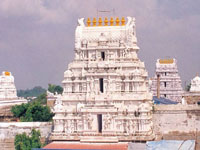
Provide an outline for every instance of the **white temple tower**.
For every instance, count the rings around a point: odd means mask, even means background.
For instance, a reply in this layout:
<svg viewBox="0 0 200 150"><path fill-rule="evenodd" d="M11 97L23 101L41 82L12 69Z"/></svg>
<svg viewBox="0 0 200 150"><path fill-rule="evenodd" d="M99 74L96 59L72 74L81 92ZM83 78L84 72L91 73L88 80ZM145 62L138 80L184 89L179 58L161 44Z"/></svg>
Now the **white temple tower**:
<svg viewBox="0 0 200 150"><path fill-rule="evenodd" d="M145 68L144 63L140 61L137 55L138 50L135 23L135 19L128 16L126 25L123 17L121 21L117 17L115 22L112 17L109 22L105 17L104 26L100 17L97 24L94 17L92 26L88 18L86 27L83 18L78 20L78 24L75 35L75 59L69 64L67 69L64 74L63 86L64 90L63 95L58 98L54 107L55 115L53 119L54 123L54 130L51 136L51 140L74 140L84 142L116 142L120 141L147 140L152 140L154 136L152 128L152 96L148 90L148 85L147 78L148 74Z"/></svg>
<svg viewBox="0 0 200 150"><path fill-rule="evenodd" d="M4 73L3 71L1 76L0 74L0 101L4 100L17 99L17 95L16 88L14 82L14 78L11 73L11 72L4 71Z"/></svg>
<svg viewBox="0 0 200 150"><path fill-rule="evenodd" d="M17 96L17 92L14 81L14 77L12 76L11 72L5 71L1 73L3 74L1 75L0 76L0 106L6 106L18 104L25 103L27 103L27 100L23 98L18 98Z"/></svg>
<svg viewBox="0 0 200 150"><path fill-rule="evenodd" d="M194 77L191 81L191 85L190 92L193 92L200 93L200 78L197 74L196 77Z"/></svg>
<svg viewBox="0 0 200 150"><path fill-rule="evenodd" d="M156 71L154 78L152 78L152 82L150 88L150 89L153 94L153 96L156 96L166 98L172 100L172 101L181 102L182 97L183 95L183 91L180 77L178 73L177 63L176 59L158 59L156 63Z"/></svg>

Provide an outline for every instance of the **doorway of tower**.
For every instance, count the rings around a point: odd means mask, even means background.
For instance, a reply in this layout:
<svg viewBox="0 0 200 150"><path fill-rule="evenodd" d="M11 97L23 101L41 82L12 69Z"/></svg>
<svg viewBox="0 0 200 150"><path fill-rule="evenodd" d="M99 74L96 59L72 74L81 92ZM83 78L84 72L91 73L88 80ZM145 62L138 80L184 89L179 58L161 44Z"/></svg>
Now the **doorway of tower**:
<svg viewBox="0 0 200 150"><path fill-rule="evenodd" d="M100 78L99 80L100 92L103 93L104 91L104 89L103 78Z"/></svg>
<svg viewBox="0 0 200 150"><path fill-rule="evenodd" d="M105 58L105 52L101 52L101 58L104 62Z"/></svg>
<svg viewBox="0 0 200 150"><path fill-rule="evenodd" d="M97 114L98 128L98 132L101 133L102 133L102 114Z"/></svg>

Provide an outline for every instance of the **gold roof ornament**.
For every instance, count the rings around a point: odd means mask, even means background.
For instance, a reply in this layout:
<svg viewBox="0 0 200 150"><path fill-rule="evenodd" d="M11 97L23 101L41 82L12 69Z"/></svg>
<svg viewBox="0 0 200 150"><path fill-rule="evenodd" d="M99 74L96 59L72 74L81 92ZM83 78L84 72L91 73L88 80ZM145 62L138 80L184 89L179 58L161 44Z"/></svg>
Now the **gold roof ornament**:
<svg viewBox="0 0 200 150"><path fill-rule="evenodd" d="M6 76L10 76L10 72L6 71L5 74Z"/></svg>
<svg viewBox="0 0 200 150"><path fill-rule="evenodd" d="M110 22L110 26L113 26L114 21L112 17L111 16Z"/></svg>
<svg viewBox="0 0 200 150"><path fill-rule="evenodd" d="M96 26L96 18L93 18L93 26Z"/></svg>
<svg viewBox="0 0 200 150"><path fill-rule="evenodd" d="M106 26L108 26L108 21L107 16L104 20L105 27Z"/></svg>
<svg viewBox="0 0 200 150"><path fill-rule="evenodd" d="M120 21L118 17L116 19L116 26L119 26Z"/></svg>
<svg viewBox="0 0 200 150"><path fill-rule="evenodd" d="M87 21L87 26L90 26L91 20L90 22L90 18L88 18Z"/></svg>
<svg viewBox="0 0 200 150"><path fill-rule="evenodd" d="M125 18L123 16L121 20L121 25L124 26L125 26Z"/></svg>
<svg viewBox="0 0 200 150"><path fill-rule="evenodd" d="M175 61L172 59L160 59L159 62L161 64L171 64Z"/></svg>
<svg viewBox="0 0 200 150"><path fill-rule="evenodd" d="M98 26L102 26L102 20L100 16L98 23L99 23Z"/></svg>

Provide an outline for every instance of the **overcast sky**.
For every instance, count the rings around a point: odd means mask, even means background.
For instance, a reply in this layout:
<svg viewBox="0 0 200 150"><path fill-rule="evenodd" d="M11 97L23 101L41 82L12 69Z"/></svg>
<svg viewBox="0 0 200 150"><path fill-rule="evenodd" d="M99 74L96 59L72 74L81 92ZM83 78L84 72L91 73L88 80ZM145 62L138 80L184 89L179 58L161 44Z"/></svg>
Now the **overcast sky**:
<svg viewBox="0 0 200 150"><path fill-rule="evenodd" d="M149 73L149 78L154 75L156 59L173 57L178 60L178 69L184 86L185 81L189 82L200 71L200 1L198 0L137 0L52 0L0 0L0 72L6 70L11 71L15 78L15 82L17 89L25 89L40 85L47 88L48 83L60 84L63 79L63 73L67 68L67 64L74 59L74 34L78 18L97 17L97 10L115 10L114 12L105 14L100 13L99 16L120 16L132 16L136 18L136 29L138 41L138 46L140 47L139 58L145 62L146 68Z"/></svg>

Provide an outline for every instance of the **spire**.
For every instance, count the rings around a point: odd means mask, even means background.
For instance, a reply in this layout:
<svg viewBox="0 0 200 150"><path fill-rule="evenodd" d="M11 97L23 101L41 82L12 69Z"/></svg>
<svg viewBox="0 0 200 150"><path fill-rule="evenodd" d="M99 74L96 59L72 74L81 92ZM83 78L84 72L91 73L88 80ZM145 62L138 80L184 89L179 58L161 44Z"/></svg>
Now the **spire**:
<svg viewBox="0 0 200 150"><path fill-rule="evenodd" d="M96 26L96 18L93 18L93 26Z"/></svg>
<svg viewBox="0 0 200 150"><path fill-rule="evenodd" d="M87 26L90 26L91 20L90 22L90 18L88 18L87 21Z"/></svg>

